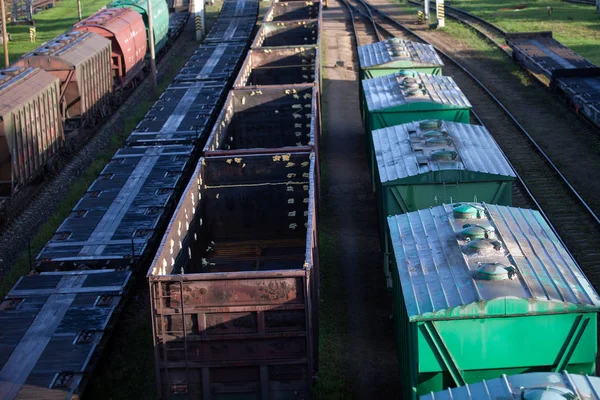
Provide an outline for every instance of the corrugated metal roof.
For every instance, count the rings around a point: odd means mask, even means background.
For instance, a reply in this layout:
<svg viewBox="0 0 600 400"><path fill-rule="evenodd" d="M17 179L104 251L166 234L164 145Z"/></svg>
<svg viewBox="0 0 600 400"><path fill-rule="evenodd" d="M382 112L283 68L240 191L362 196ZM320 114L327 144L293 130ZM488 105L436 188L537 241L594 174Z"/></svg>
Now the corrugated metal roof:
<svg viewBox="0 0 600 400"><path fill-rule="evenodd" d="M364 69L388 64L399 61L406 61L412 63L415 67L442 66L444 65L441 59L435 50L431 45L406 40L398 38L392 38L386 40L357 47L358 51L360 67Z"/></svg>
<svg viewBox="0 0 600 400"><path fill-rule="evenodd" d="M77 31L73 31L64 34L54 39L28 54L22 57L55 56L74 66L81 64L99 53L111 48L111 41L96 33Z"/></svg>
<svg viewBox="0 0 600 400"><path fill-rule="evenodd" d="M576 375L565 372L560 373L538 372L508 376L503 374L502 377L488 380L421 396L420 400L456 400L487 399L491 400L502 399L575 399L600 400L600 378L583 375ZM550 397L540 397L541 393ZM555 398L550 396L556 394Z"/></svg>
<svg viewBox="0 0 600 400"><path fill-rule="evenodd" d="M471 104L451 77L427 74L416 72L402 72L394 74L361 81L362 83L369 111L382 110L411 103L422 102L436 103L455 108L470 108ZM415 89L410 88L415 85Z"/></svg>
<svg viewBox="0 0 600 400"><path fill-rule="evenodd" d="M505 157L503 153L486 128L482 126L442 121L437 121L441 126L437 129L427 129L426 123L435 121L420 121L394 126L373 131L372 136L380 179L383 183L440 170L464 170L499 175L515 177L515 174ZM444 150L452 152L456 157L450 160L439 159L435 156Z"/></svg>
<svg viewBox="0 0 600 400"><path fill-rule="evenodd" d="M39 96L43 93L47 93L53 85L56 91L59 91L60 80L53 75L43 70L31 68L12 67L7 70L0 70L0 116L4 117L10 112L15 109L21 108L27 102Z"/></svg>
<svg viewBox="0 0 600 400"><path fill-rule="evenodd" d="M547 313L576 309L597 310L600 306L600 298L578 266L537 211L503 206L475 204L469 208L479 210L479 218L473 219L454 218L453 205L446 205L395 216L388 217L388 223L407 312L410 320L471 317L488 315L509 315ZM498 280L485 280L479 274L495 267L514 267L517 271L510 279ZM472 224L471 229L483 234L483 228L488 231L488 238L469 240L462 231L466 224Z"/></svg>

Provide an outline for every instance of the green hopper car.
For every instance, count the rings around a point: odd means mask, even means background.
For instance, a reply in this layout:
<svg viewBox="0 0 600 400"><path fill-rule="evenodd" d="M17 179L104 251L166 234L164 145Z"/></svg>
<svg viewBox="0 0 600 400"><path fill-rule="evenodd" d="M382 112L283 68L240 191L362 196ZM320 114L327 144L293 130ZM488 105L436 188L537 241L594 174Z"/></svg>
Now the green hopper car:
<svg viewBox="0 0 600 400"><path fill-rule="evenodd" d="M154 47L156 54L167 44L169 27L169 14L167 4L165 0L151 0L154 40ZM150 49L148 29L148 0L117 0L106 6L109 8L129 8L137 12L142 15L146 30L148 41L148 47Z"/></svg>
<svg viewBox="0 0 600 400"><path fill-rule="evenodd" d="M600 400L600 378L585 375L571 374L567 372L556 373L546 372L538 372L508 376L504 374L500 377L435 393L431 393L420 397L420 400L456 400L489 399L560 400L577 399Z"/></svg>
<svg viewBox="0 0 600 400"><path fill-rule="evenodd" d="M360 80L375 78L399 72L402 70L411 70L434 75L442 75L443 62L435 50L432 45L405 40L398 38L392 38L386 40L358 47L359 65L360 66L359 75Z"/></svg>
<svg viewBox="0 0 600 400"><path fill-rule="evenodd" d="M432 75L415 72L406 71L362 81L364 95L363 102L364 124L366 132L366 144L368 158L371 162L372 147L371 142L371 131L409 122L430 119L437 119L465 123L469 123L471 104L451 77Z"/></svg>
<svg viewBox="0 0 600 400"><path fill-rule="evenodd" d="M427 120L399 125L374 131L372 136L374 149L373 182L377 198L380 227L380 237L384 255L384 269L388 286L391 287L391 276L389 272L389 259L390 251L388 239L386 217L457 201L480 201L493 204L512 205L512 183L517 177L503 153L486 128L482 126L435 120Z"/></svg>
<svg viewBox="0 0 600 400"><path fill-rule="evenodd" d="M600 307L600 297L539 212L532 210L477 203L464 203L435 207L388 218L393 253L393 303L395 332L405 399L415 399L421 395L500 376L532 372L557 372L566 370L578 374L594 374L597 349L597 313Z"/></svg>

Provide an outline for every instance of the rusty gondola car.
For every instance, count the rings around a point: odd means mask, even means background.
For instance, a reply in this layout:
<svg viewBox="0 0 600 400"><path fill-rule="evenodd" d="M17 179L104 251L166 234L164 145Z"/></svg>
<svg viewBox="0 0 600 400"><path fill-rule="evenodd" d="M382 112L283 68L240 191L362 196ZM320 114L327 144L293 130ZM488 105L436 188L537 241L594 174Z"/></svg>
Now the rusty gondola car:
<svg viewBox="0 0 600 400"><path fill-rule="evenodd" d="M9 197L22 186L26 184L39 173L52 157L56 155L64 144L64 136L59 104L60 90L60 80L51 74L40 69L13 67L0 71L0 197Z"/></svg>
<svg viewBox="0 0 600 400"><path fill-rule="evenodd" d="M212 399L216 389L223 396L245 394L254 398L309 398L317 357L318 260L314 184L314 153L280 153L268 158L252 155L237 158L214 157L201 160L179 204L148 273L151 295L157 381L160 396L168 399L173 393L188 399Z"/></svg>
<svg viewBox="0 0 600 400"><path fill-rule="evenodd" d="M68 127L74 126L93 125L103 116L107 115L110 109L110 105L113 88L111 53L111 42L107 39L94 33L73 31L64 34L49 42L18 60L15 65L42 69L58 77L61 81L61 94L62 116L67 122Z"/></svg>

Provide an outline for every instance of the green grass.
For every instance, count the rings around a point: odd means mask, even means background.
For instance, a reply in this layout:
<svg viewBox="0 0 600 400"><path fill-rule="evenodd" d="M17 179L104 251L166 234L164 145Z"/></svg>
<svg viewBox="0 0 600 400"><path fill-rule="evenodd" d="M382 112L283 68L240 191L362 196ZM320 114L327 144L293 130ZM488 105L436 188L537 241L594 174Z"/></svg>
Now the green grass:
<svg viewBox="0 0 600 400"><path fill-rule="evenodd" d="M458 8L463 9L497 25L508 32L538 31L547 30L553 31L554 37L565 45L571 48L596 64L600 65L600 16L595 11L595 6L579 5L556 0L524 0L520 1L508 0L452 0L452 5ZM550 6L554 9L552 15L547 15L546 6ZM521 10L514 10L515 6L528 6Z"/></svg>
<svg viewBox="0 0 600 400"><path fill-rule="evenodd" d="M30 42L29 31L29 25L8 25L8 31L11 35L12 39L9 43L9 54L11 63L16 60L24 54L35 49L44 43L69 30L73 24L78 23L77 0L58 0L55 7L47 10L42 11L34 15L36 29L37 39L35 43ZM101 8L108 4L108 0L81 0L82 6L82 15L85 18L93 14ZM4 60L4 50L0 45L0 59ZM10 15L10 10L7 9L7 14Z"/></svg>

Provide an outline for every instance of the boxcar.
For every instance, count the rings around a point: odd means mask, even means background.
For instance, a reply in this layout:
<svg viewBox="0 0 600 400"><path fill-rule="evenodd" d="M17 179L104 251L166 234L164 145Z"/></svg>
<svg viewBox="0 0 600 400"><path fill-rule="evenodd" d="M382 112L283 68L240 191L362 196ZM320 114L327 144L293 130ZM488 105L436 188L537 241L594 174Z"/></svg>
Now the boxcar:
<svg viewBox="0 0 600 400"><path fill-rule="evenodd" d="M154 39L154 44L155 52L158 53L167 44L169 29L169 14L167 4L165 0L152 0L152 11ZM107 6L110 8L126 8L131 9L142 15L146 30L146 37L148 37L148 14L147 10L148 6L148 0L115 0ZM148 39L148 49L149 47L149 37Z"/></svg>
<svg viewBox="0 0 600 400"><path fill-rule="evenodd" d="M111 41L112 55L112 68L116 86L124 87L135 78L139 77L144 67L144 60L147 50L147 42L146 31L142 16L138 13L126 8L117 9L109 8L100 11L86 19L74 25L74 30L92 32L103 36Z"/></svg>
<svg viewBox="0 0 600 400"><path fill-rule="evenodd" d="M315 150L315 142L318 138L318 130L319 114L316 89L315 85L290 85L287 86L266 87L259 90L253 89L239 89L230 91L228 97L204 149L205 156L218 155L234 155L245 154L293 152L309 152Z"/></svg>
<svg viewBox="0 0 600 400"><path fill-rule="evenodd" d="M61 119L59 102L60 96L60 81L56 76L39 69L15 67L0 71L0 196L10 196L18 187L23 185L39 173L46 164L60 149L64 144L63 124Z"/></svg>
<svg viewBox="0 0 600 400"><path fill-rule="evenodd" d="M317 47L299 47L263 48L253 49L249 51L234 84L236 88L251 86L286 85L295 84L319 83L319 53Z"/></svg>
<svg viewBox="0 0 600 400"><path fill-rule="evenodd" d="M371 166L372 146L372 131L378 129L410 122L431 119L437 119L465 123L469 123L471 104L451 77L405 71L362 81L364 101L363 105L364 123L366 134L366 145L367 153Z"/></svg>
<svg viewBox="0 0 600 400"><path fill-rule="evenodd" d="M225 93L224 82L204 81L197 82L177 82L169 85L126 141L130 145L155 145L192 144L202 146L209 134L212 123L216 117L216 111L222 103Z"/></svg>
<svg viewBox="0 0 600 400"><path fill-rule="evenodd" d="M0 348L0 392L5 399L69 399L80 398L112 330L118 313L122 307L132 272L109 270L95 271L75 271L34 275L21 277L0 305L0 323L2 327L2 344Z"/></svg>
<svg viewBox="0 0 600 400"><path fill-rule="evenodd" d="M543 372L520 374L509 376L503 374L501 377L487 380L439 392L428 394L420 397L420 400L460 400L483 399L554 399L558 400L575 399L600 400L600 378L586 375L571 374L566 372Z"/></svg>
<svg viewBox="0 0 600 400"><path fill-rule="evenodd" d="M185 170L189 170L190 158L193 150L192 146L165 146L163 147L136 147L120 149L89 188L85 194L39 254L36 261L36 267L38 271L73 270L81 268L99 269L108 267L117 268L136 266L151 256L149 249L154 241L158 240L167 221L165 217L176 204L175 200L186 182Z"/></svg>
<svg viewBox="0 0 600 400"><path fill-rule="evenodd" d="M414 399L421 395L496 377L502 374L567 370L573 373L594 374L597 349L597 313L600 307L600 297L538 211L478 203L446 205L390 217L388 221L393 252L393 317L405 399Z"/></svg>
<svg viewBox="0 0 600 400"><path fill-rule="evenodd" d="M240 65L247 47L246 43L227 42L216 44L204 44L199 47L194 54L176 76L174 81L226 81L233 77Z"/></svg>
<svg viewBox="0 0 600 400"><path fill-rule="evenodd" d="M269 22L273 21L277 22L299 20L316 19L320 19L322 9L320 1L303 1L281 2L274 1L269 9L266 13L264 18L264 22Z"/></svg>
<svg viewBox="0 0 600 400"><path fill-rule="evenodd" d="M156 369L159 394L164 398L215 399L225 397L267 399L309 399L317 352L318 262L314 192L314 156L308 153L285 154L281 152L268 159L249 155L237 158L217 157L202 159L179 204L148 274L151 294Z"/></svg>
<svg viewBox="0 0 600 400"><path fill-rule="evenodd" d="M318 46L319 42L320 20L303 20L276 22L264 22L258 32L252 44L252 48L265 47L300 46Z"/></svg>
<svg viewBox="0 0 600 400"><path fill-rule="evenodd" d="M575 69L598 68L593 64L569 48L563 45L552 37L552 32L546 31L544 32L532 32L510 33L506 34L506 42L513 51L513 57L528 70L535 74L540 74L545 76L548 80L552 78L554 72L558 70L569 69Z"/></svg>
<svg viewBox="0 0 600 400"><path fill-rule="evenodd" d="M379 77L399 72L402 70L411 70L433 75L442 75L443 62L435 50L432 45L410 41L398 38L392 38L386 40L358 47L359 65L359 79L361 80Z"/></svg>
<svg viewBox="0 0 600 400"><path fill-rule="evenodd" d="M374 162L373 171L373 179L377 197L380 228L380 237L384 255L384 266L388 287L391 287L391 275L389 271L389 249L386 216L414 211L442 204L460 201L476 201L504 205L512 205L512 184L516 176L501 150L485 127L481 126L433 120L405 124L373 131Z"/></svg>
<svg viewBox="0 0 600 400"><path fill-rule="evenodd" d="M75 31L71 31L56 38L18 60L15 65L42 69L58 77L61 81L61 94L64 99L63 114L64 118L71 121L77 121L78 125L89 124L95 124L99 118L109 113L113 86L113 78L111 54L111 41L95 33Z"/></svg>

